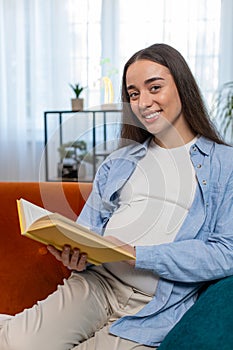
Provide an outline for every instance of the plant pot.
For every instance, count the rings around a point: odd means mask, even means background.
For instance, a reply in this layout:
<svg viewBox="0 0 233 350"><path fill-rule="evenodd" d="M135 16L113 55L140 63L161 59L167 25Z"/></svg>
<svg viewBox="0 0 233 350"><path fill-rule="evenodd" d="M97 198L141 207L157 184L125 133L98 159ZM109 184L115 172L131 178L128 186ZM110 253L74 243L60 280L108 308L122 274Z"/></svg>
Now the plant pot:
<svg viewBox="0 0 233 350"><path fill-rule="evenodd" d="M83 110L84 100L83 98L74 98L76 99L71 99L72 109L72 111L79 111Z"/></svg>

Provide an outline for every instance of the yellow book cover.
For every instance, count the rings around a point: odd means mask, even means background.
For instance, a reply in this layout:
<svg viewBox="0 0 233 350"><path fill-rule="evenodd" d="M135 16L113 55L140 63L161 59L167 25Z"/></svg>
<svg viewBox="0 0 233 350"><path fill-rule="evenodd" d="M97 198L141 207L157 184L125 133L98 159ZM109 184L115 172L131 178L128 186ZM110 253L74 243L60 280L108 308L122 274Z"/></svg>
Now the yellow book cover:
<svg viewBox="0 0 233 350"><path fill-rule="evenodd" d="M98 265L103 263L127 260L135 260L135 257L124 249L123 246L118 246L99 235L91 231L87 228L57 213L53 213L32 203L21 198L17 202L18 213L20 225L21 234L36 241L46 244L52 245L61 251L65 244L71 245L71 249L76 247L80 249L80 252L84 252L87 253L87 258L88 262Z"/></svg>

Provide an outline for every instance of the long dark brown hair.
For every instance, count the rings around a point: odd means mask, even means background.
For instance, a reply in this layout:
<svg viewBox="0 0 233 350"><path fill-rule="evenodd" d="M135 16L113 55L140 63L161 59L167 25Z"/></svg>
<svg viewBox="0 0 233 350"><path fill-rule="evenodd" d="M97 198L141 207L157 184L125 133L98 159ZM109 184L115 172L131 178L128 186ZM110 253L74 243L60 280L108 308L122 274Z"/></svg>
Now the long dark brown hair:
<svg viewBox="0 0 233 350"><path fill-rule="evenodd" d="M122 99L123 121L121 131L121 140L133 140L140 143L144 142L148 138L152 136L138 120L131 109L129 96L127 91L126 80L127 71L130 65L139 60L147 60L152 61L167 67L172 75L178 91L182 106L182 111L185 118L192 131L197 134L202 135L218 143L222 144L226 143L221 138L210 119L201 94L200 90L192 73L188 65L182 55L177 50L170 46L165 44L155 44L135 53L126 63L124 67L122 79Z"/></svg>

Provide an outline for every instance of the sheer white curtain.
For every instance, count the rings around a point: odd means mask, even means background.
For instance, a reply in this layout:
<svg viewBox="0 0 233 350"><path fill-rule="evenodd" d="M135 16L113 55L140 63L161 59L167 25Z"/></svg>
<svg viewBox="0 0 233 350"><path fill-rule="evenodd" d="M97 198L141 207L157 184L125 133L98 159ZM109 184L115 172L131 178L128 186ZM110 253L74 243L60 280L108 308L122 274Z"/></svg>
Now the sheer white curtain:
<svg viewBox="0 0 233 350"><path fill-rule="evenodd" d="M185 56L199 82L207 100L211 99L213 92L217 87L219 81L233 78L232 63L233 49L232 32L233 2L229 0L197 0L192 2L185 0L126 0L0 0L0 165L0 181L32 181L40 179L39 170L44 166L42 157L44 136L43 121L43 111L70 109L71 90L68 83L80 81L88 86L84 94L89 108L101 103L100 85L96 81L102 76L106 75L109 67L99 64L101 57L110 59L111 66L120 72L112 77L115 93L115 102L119 102L121 72L125 60L138 49L156 42L165 42L174 46ZM222 23L221 40L219 41L221 4L222 1ZM221 46L221 58L219 67L219 42Z"/></svg>
<svg viewBox="0 0 233 350"><path fill-rule="evenodd" d="M69 66L70 39L68 21L67 3L62 0L0 0L0 131L0 181L24 181L37 180L39 175L41 154L43 149L43 110L65 108L69 102L68 82L70 81Z"/></svg>
<svg viewBox="0 0 233 350"><path fill-rule="evenodd" d="M122 67L126 58L137 50L157 42L163 42L172 46L179 50L186 59L194 74L202 90L207 101L210 102L213 91L217 88L218 82L218 66L219 44L221 0L197 0L193 1L181 0L165 0L161 1L155 0L147 0L144 2L132 0L118 0L120 5L120 30L119 34L120 46L120 61Z"/></svg>
<svg viewBox="0 0 233 350"><path fill-rule="evenodd" d="M27 128L26 111L27 107L26 103L25 88L25 52L20 49L25 43L24 31L21 24L24 20L24 13L19 0L13 11L9 11L9 6L12 5L12 1L9 2L1 0L0 5L0 67L1 71L0 88L0 92L1 96L0 101L0 165L1 179L7 179L10 174L18 172L22 173L27 160L20 155L25 153L26 147L25 142L20 142L20 140L25 140ZM20 46L18 39L20 37Z"/></svg>
<svg viewBox="0 0 233 350"><path fill-rule="evenodd" d="M233 80L233 0L222 0L221 13L221 27L220 50L220 54L219 75L219 86L225 83Z"/></svg>
<svg viewBox="0 0 233 350"><path fill-rule="evenodd" d="M68 84L79 82L84 86L89 86L88 92L84 92L85 99L89 105L99 104L99 85L95 81L101 77L100 57L101 53L99 48L101 39L99 27L101 10L101 0L92 1L88 0L0 0L0 147L0 181L35 181L43 179L44 158L43 153L44 132L43 115L44 111L59 110L71 110L70 100L74 95ZM93 97L93 101L89 100L89 95ZM92 23L88 23L91 17Z"/></svg>

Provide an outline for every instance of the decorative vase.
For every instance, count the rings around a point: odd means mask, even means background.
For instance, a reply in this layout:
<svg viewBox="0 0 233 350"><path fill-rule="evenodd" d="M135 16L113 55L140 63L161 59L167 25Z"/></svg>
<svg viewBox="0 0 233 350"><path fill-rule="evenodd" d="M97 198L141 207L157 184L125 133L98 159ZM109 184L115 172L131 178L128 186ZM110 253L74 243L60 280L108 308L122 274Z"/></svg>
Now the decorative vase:
<svg viewBox="0 0 233 350"><path fill-rule="evenodd" d="M83 98L73 98L75 99L71 99L72 109L72 111L81 111L83 110L84 100Z"/></svg>

